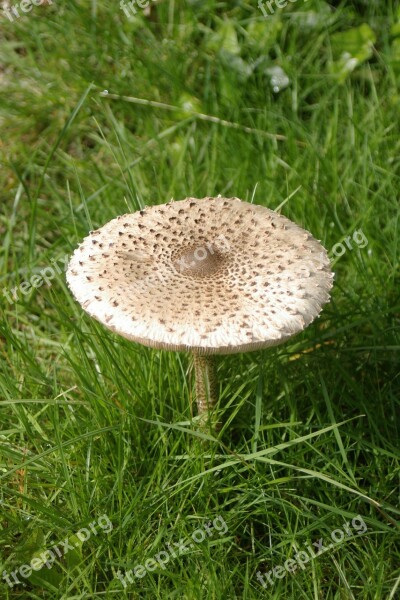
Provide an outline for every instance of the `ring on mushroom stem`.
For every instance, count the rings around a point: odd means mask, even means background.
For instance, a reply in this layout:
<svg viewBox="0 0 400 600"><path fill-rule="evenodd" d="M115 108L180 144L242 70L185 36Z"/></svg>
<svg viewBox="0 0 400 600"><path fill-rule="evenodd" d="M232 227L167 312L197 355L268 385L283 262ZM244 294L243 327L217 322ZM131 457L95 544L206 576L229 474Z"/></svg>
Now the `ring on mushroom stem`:
<svg viewBox="0 0 400 600"><path fill-rule="evenodd" d="M191 198L154 206L115 218L87 236L72 255L67 272L67 282L74 296L87 313L121 336L154 348L192 352L194 359L198 415L207 415L217 402L217 386L213 355L235 353L260 349L282 343L308 326L320 313L324 304L329 301L333 275L326 250L311 234L288 219L269 209L233 198Z"/></svg>

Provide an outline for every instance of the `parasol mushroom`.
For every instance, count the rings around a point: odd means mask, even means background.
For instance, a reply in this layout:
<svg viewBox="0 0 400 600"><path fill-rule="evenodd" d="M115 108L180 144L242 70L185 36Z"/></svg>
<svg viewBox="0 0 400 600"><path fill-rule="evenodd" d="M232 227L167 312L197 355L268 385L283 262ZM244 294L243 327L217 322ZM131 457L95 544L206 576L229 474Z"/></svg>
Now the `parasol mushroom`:
<svg viewBox="0 0 400 600"><path fill-rule="evenodd" d="M327 252L311 234L280 214L261 206L241 201L237 198L208 197L201 199L189 198L160 205L117 217L87 236L75 251L68 266L67 281L74 296L87 313L121 336L154 348L179 351L190 351L194 358L198 414L207 418L217 399L217 391L214 355L251 351L282 343L308 326L318 315L328 300L333 277Z"/></svg>

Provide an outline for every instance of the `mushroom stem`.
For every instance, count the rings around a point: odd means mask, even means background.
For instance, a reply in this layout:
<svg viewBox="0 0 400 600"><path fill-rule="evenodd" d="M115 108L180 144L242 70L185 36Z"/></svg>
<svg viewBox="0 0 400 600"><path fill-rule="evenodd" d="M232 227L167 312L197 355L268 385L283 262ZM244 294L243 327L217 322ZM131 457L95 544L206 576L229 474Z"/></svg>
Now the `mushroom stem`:
<svg viewBox="0 0 400 600"><path fill-rule="evenodd" d="M218 400L217 393L217 379L215 357L213 356L193 353L193 360L195 372L195 385L198 416L207 417L215 406Z"/></svg>

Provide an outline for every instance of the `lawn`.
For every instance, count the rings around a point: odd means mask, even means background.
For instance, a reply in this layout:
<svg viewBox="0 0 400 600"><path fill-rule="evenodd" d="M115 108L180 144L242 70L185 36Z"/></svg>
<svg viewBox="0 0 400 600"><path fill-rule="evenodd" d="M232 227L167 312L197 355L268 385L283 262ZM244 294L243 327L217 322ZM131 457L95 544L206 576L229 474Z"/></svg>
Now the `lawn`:
<svg viewBox="0 0 400 600"><path fill-rule="evenodd" d="M399 499L400 359L399 185L400 181L400 10L398 1L308 1L192 0L125 3L98 1L11 2L0 7L0 481L0 596L2 600L159 599L393 600L400 595ZM238 198L276 210L313 234L328 250L335 276L331 300L308 329L276 348L218 357L220 433L203 433L196 424L192 365L188 353L156 350L122 339L88 316L73 298L63 272L72 253L88 232L123 214L173 200L219 195Z"/></svg>

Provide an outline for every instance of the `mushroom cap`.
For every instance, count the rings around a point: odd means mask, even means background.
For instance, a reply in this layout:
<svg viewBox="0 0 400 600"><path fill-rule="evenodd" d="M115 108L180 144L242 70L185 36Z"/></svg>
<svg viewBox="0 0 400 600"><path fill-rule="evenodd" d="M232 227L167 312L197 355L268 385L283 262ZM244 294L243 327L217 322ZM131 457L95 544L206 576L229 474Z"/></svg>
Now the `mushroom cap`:
<svg viewBox="0 0 400 600"><path fill-rule="evenodd" d="M236 198L209 197L201 199L189 198L151 207L115 218L87 236L74 252L67 269L67 282L74 296L87 313L121 336L148 346L171 350L189 350L204 354L226 354L259 349L279 344L301 331L314 320L330 297L333 276L326 250L311 234L280 214L261 206L248 203Z"/></svg>

